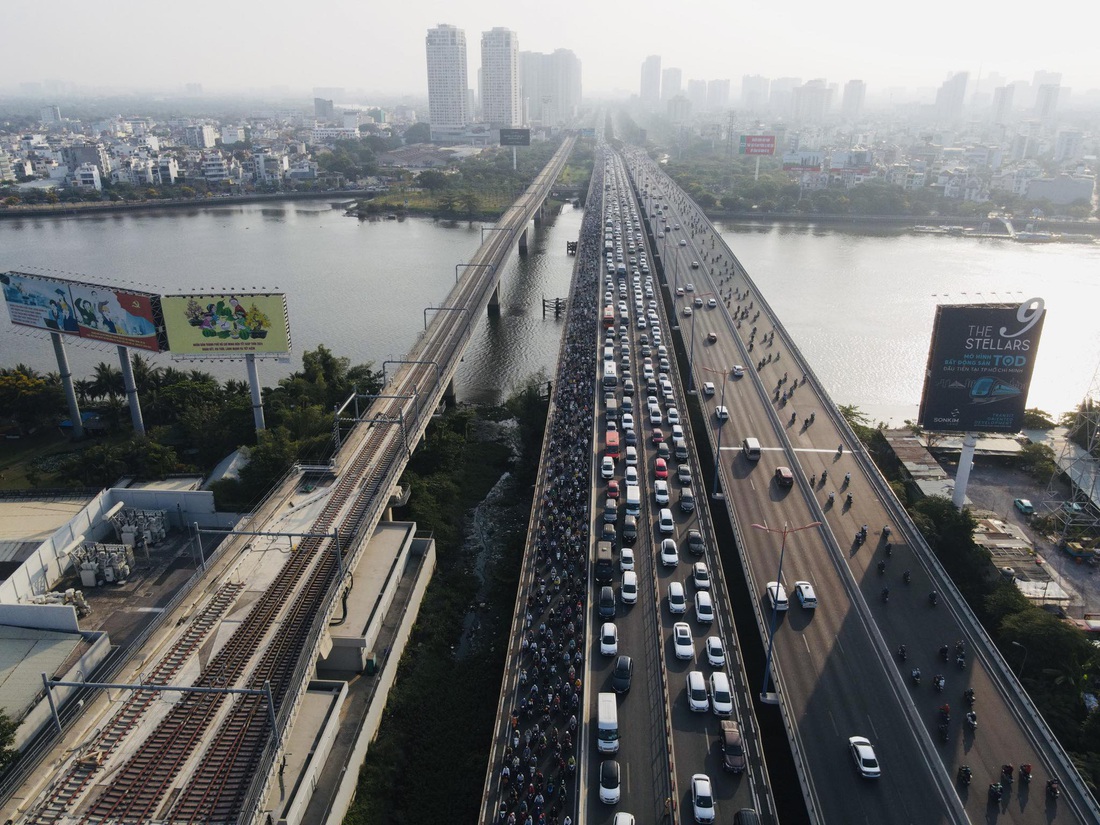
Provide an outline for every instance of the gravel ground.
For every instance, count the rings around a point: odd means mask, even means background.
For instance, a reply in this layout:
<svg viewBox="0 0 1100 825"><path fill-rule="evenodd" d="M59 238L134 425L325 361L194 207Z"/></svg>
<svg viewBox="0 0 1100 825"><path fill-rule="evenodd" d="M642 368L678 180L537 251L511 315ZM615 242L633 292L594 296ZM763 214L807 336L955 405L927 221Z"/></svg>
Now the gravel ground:
<svg viewBox="0 0 1100 825"><path fill-rule="evenodd" d="M1076 594L1077 598L1067 612L1078 618L1085 612L1093 613L1100 612L1100 568L1077 563L1075 559L1055 547L1050 538L1033 530L1023 515L1014 508L1013 501L1017 498L1029 498L1039 512L1043 512L1042 502L1052 499L1047 484L1038 482L1020 470L1005 467L995 462L984 462L977 456L971 474L967 494L975 510L993 512L1003 520L1020 528L1030 539L1038 552L1066 590ZM948 473L954 473L955 466L946 467Z"/></svg>

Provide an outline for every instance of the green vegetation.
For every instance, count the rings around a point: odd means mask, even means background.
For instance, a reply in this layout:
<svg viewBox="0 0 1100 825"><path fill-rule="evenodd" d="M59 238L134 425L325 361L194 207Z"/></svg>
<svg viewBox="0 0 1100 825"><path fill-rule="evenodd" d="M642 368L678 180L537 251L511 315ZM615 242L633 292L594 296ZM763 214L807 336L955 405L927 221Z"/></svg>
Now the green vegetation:
<svg viewBox="0 0 1100 825"><path fill-rule="evenodd" d="M929 496L908 504L910 515L934 553L1014 670L1058 740L1069 753L1094 796L1100 788L1100 712L1089 713L1082 697L1100 677L1100 652L1081 631L1028 601L1011 582L998 575L987 553L972 539L976 523L969 510L958 511L947 497ZM898 464L882 461L884 440L880 429L859 425L857 431L901 500L906 502L906 489ZM1025 451L1024 463L1035 462L1041 450ZM1026 669L1023 651L1027 652Z"/></svg>
<svg viewBox="0 0 1100 825"><path fill-rule="evenodd" d="M408 507L401 517L415 520L421 530L430 529L436 539L437 567L397 672L396 689L391 692L378 734L360 770L356 799L344 822L348 825L375 823L476 822L503 669L546 410L533 385L509 401L506 410L454 410L429 428L425 444L413 456L404 479L413 489ZM509 517L495 519L498 525L512 523L511 531L493 534L491 547L464 546L463 539L470 512L509 469L513 472L503 498L509 505ZM487 422L505 415L517 416L521 455L513 464L510 447L478 434L493 429ZM476 602L480 629L470 637L463 636L464 622ZM473 572L476 554L488 552L484 587Z"/></svg>
<svg viewBox="0 0 1100 825"><path fill-rule="evenodd" d="M0 776L18 758L18 751L12 747L18 727L5 713L0 712Z"/></svg>

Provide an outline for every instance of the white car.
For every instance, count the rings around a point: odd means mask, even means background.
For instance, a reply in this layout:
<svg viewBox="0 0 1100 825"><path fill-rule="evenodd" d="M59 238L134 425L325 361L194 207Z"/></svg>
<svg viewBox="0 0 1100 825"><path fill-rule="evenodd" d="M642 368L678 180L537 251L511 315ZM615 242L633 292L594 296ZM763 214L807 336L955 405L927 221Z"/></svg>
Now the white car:
<svg viewBox="0 0 1100 825"><path fill-rule="evenodd" d="M634 429L634 419L632 413L623 413L621 417L622 429L625 430L630 430Z"/></svg>
<svg viewBox="0 0 1100 825"><path fill-rule="evenodd" d="M679 659L691 659L694 655L694 649L690 626L685 622L678 622L674 624L673 631L674 655Z"/></svg>
<svg viewBox="0 0 1100 825"><path fill-rule="evenodd" d="M633 550L628 547L624 547L620 552L620 565L621 571L631 571L635 570L635 564Z"/></svg>
<svg viewBox="0 0 1100 825"><path fill-rule="evenodd" d="M709 396L713 396L715 393L715 386L713 382L707 382L703 383L703 391L705 395Z"/></svg>
<svg viewBox="0 0 1100 825"><path fill-rule="evenodd" d="M728 407L720 405L715 407L715 414L718 421L724 421L728 420L729 416Z"/></svg>
<svg viewBox="0 0 1100 825"><path fill-rule="evenodd" d="M675 567L678 563L678 548L675 540L671 538L662 539L660 551L660 559L663 566L670 567Z"/></svg>
<svg viewBox="0 0 1100 825"><path fill-rule="evenodd" d="M716 814L714 797L710 778L705 774L694 774L691 779L693 812L696 823L711 823L715 821Z"/></svg>
<svg viewBox="0 0 1100 825"><path fill-rule="evenodd" d="M599 796L602 803L609 804L617 804L620 799L620 773L618 761L612 760L606 760L601 763L600 770L600 777Z"/></svg>
<svg viewBox="0 0 1100 825"><path fill-rule="evenodd" d="M610 479L614 476L615 468L614 460L608 456L602 458L601 471L601 475L603 479Z"/></svg>
<svg viewBox="0 0 1100 825"><path fill-rule="evenodd" d="M639 483L638 478L639 478L636 464L635 466L627 466L625 473L625 482L626 486L638 486Z"/></svg>
<svg viewBox="0 0 1100 825"><path fill-rule="evenodd" d="M861 776L868 778L878 778L881 774L881 769L872 745L867 738L860 736L851 736L849 740L849 746L852 757Z"/></svg>
<svg viewBox="0 0 1100 825"><path fill-rule="evenodd" d="M712 297L708 300L707 304L708 308L712 309L717 307L717 303L716 299Z"/></svg>
<svg viewBox="0 0 1100 825"><path fill-rule="evenodd" d="M682 313L684 317L689 317L693 315L693 310L691 306L684 306Z"/></svg>
<svg viewBox="0 0 1100 825"><path fill-rule="evenodd" d="M781 583L773 581L767 583L766 587L769 600L776 611L785 611L789 609L789 604L785 588Z"/></svg>
<svg viewBox="0 0 1100 825"><path fill-rule="evenodd" d="M696 619L699 623L708 624L712 623L714 619L714 613L713 604L710 593L704 590L696 591L694 603Z"/></svg>
<svg viewBox="0 0 1100 825"><path fill-rule="evenodd" d="M814 609L817 605L817 599L812 583L805 581L799 581L795 582L796 595L801 605L805 609Z"/></svg>
<svg viewBox="0 0 1100 825"><path fill-rule="evenodd" d="M680 425L680 418L678 409L674 407L670 407L667 412L667 417L669 425Z"/></svg>
<svg viewBox="0 0 1100 825"><path fill-rule="evenodd" d="M690 293L694 293L695 287L693 283L686 283L685 288L686 292Z"/></svg>
<svg viewBox="0 0 1100 825"><path fill-rule="evenodd" d="M711 587L711 581L708 568L704 562L696 562L693 567L693 584L697 590L709 590Z"/></svg>
<svg viewBox="0 0 1100 825"><path fill-rule="evenodd" d="M686 677L686 691L689 709L693 712L705 712L709 710L708 694L703 674L699 671L690 671Z"/></svg>
<svg viewBox="0 0 1100 825"><path fill-rule="evenodd" d="M684 239L680 239L679 244L682 247L687 245L687 241Z"/></svg>
<svg viewBox="0 0 1100 825"><path fill-rule="evenodd" d="M616 625L612 622L606 622L601 625L600 640L600 651L602 655L609 656L617 655L618 651L618 635Z"/></svg>
<svg viewBox="0 0 1100 825"><path fill-rule="evenodd" d="M744 374L744 367L740 365L735 365L732 369L732 377L742 377Z"/></svg>
<svg viewBox="0 0 1100 825"><path fill-rule="evenodd" d="M721 638L717 636L710 636L706 638L704 645L708 662L711 667L720 668L725 666L725 658L724 647Z"/></svg>
<svg viewBox="0 0 1100 825"><path fill-rule="evenodd" d="M637 574L632 571L627 571L623 573L620 594L621 601L625 604L632 604L636 603L638 596L638 585Z"/></svg>
<svg viewBox="0 0 1100 825"><path fill-rule="evenodd" d="M667 481L659 479L654 481L654 491L656 503L661 504L669 504L669 490Z"/></svg>
<svg viewBox="0 0 1100 825"><path fill-rule="evenodd" d="M710 687L711 708L714 714L721 717L727 717L733 714L733 698L729 679L724 671L718 670L710 675Z"/></svg>
<svg viewBox="0 0 1100 825"><path fill-rule="evenodd" d="M687 605L684 588L682 582L674 581L669 583L667 590L667 596L669 609L670 613L676 615L686 613Z"/></svg>

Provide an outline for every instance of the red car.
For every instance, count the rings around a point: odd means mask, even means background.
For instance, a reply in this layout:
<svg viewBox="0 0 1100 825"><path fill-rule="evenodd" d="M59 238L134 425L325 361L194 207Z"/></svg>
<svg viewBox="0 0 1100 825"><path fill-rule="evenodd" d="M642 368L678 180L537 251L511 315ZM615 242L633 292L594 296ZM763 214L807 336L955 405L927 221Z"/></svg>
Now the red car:
<svg viewBox="0 0 1100 825"><path fill-rule="evenodd" d="M664 435L663 431L659 428L654 428L652 431L652 437L651 439L653 444L658 444L664 442Z"/></svg>
<svg viewBox="0 0 1100 825"><path fill-rule="evenodd" d="M668 479L668 473L667 464L665 460L661 458L657 458L655 462L655 477L659 479Z"/></svg>
<svg viewBox="0 0 1100 825"><path fill-rule="evenodd" d="M608 482L606 493L608 498L618 498L620 494L619 484L617 480L611 478Z"/></svg>

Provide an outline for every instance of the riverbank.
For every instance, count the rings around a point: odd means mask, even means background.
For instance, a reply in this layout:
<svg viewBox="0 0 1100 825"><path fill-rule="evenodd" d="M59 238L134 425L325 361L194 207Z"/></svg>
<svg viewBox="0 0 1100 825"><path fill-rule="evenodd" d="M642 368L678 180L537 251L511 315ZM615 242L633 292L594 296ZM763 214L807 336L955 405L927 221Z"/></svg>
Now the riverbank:
<svg viewBox="0 0 1100 825"><path fill-rule="evenodd" d="M773 212L709 210L704 209L704 214L712 221L718 220L736 223L754 223L769 225L786 223L809 224L824 224L832 227L865 230L876 228L911 228L927 226L937 229L941 227L959 227L966 230L966 234L981 232L983 236L1010 237L999 219L981 218L963 218L950 216L874 215L835 215L816 213L785 213ZM1018 232L1025 224L1033 224L1036 231L1057 232L1089 235L1100 238L1100 221L1084 221L1016 218L1014 222Z"/></svg>
<svg viewBox="0 0 1100 825"><path fill-rule="evenodd" d="M0 220L33 217L69 217L82 214L144 212L164 210L201 209L236 204L266 203L284 201L317 200L329 200L349 203L360 198L374 196L375 192L362 189L299 192L257 193L237 195L221 195L212 197L138 201L65 203L27 206L0 207Z"/></svg>

